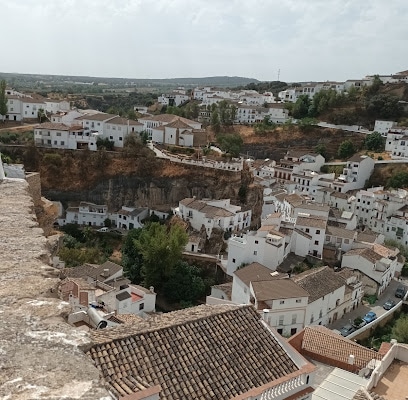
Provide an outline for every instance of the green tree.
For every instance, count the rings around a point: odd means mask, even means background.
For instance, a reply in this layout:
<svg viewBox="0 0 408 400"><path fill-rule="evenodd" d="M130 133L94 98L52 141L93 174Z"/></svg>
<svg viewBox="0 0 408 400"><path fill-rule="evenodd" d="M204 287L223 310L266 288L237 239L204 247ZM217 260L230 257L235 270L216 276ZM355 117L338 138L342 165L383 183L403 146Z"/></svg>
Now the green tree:
<svg viewBox="0 0 408 400"><path fill-rule="evenodd" d="M181 258L182 252L188 240L188 236L184 230L179 225L172 225L168 230L167 226L154 222L144 227L138 239L134 241L136 248L143 257L143 262L141 270L141 274L143 278L144 285L161 288L171 275L174 267Z"/></svg>
<svg viewBox="0 0 408 400"><path fill-rule="evenodd" d="M235 134L230 134L220 135L217 139L217 141L221 149L225 152L229 154L233 157L239 157L239 154L243 145L243 141L242 137L238 134L234 133Z"/></svg>
<svg viewBox="0 0 408 400"><path fill-rule="evenodd" d="M315 148L315 152L318 154L322 155L325 159L327 158L327 154L326 145L322 143L319 143Z"/></svg>
<svg viewBox="0 0 408 400"><path fill-rule="evenodd" d="M354 147L353 142L350 140L344 140L340 145L338 149L338 156L341 158L347 158L353 155L356 151Z"/></svg>
<svg viewBox="0 0 408 400"><path fill-rule="evenodd" d="M188 263L180 261L175 265L172 273L168 280L164 285L164 290L166 297L173 301L178 302L180 301L191 302L195 301L200 298L205 294L205 283L200 275L200 271L197 267L188 265Z"/></svg>
<svg viewBox="0 0 408 400"><path fill-rule="evenodd" d="M402 115L403 111L402 105L399 102L399 98L397 97L384 94L381 94L370 97L365 103L365 107L367 114L373 118L393 119L397 119Z"/></svg>
<svg viewBox="0 0 408 400"><path fill-rule="evenodd" d="M47 120L47 117L44 109L40 108L37 113L37 118L38 116L39 123L41 123Z"/></svg>
<svg viewBox="0 0 408 400"><path fill-rule="evenodd" d="M292 114L294 118L299 119L307 117L309 114L309 108L311 104L311 103L310 99L308 95L301 95L297 100L294 105L292 109Z"/></svg>
<svg viewBox="0 0 408 400"><path fill-rule="evenodd" d="M398 188L404 188L408 187L408 172L401 171L403 172L397 172L390 177L387 181L387 185L385 186L390 187L395 189Z"/></svg>
<svg viewBox="0 0 408 400"><path fill-rule="evenodd" d="M124 269L126 275L133 283L140 284L142 281L141 270L143 262L143 257L135 245L135 240L139 239L142 232L142 228L136 229L130 229L122 245L122 265Z"/></svg>
<svg viewBox="0 0 408 400"><path fill-rule="evenodd" d="M383 151L385 147L385 140L379 132L374 132L371 134L367 135L364 142L364 146L367 150L378 151Z"/></svg>
<svg viewBox="0 0 408 400"><path fill-rule="evenodd" d="M6 115L8 112L7 102L6 91L6 82L5 80L1 80L0 83L0 114L2 117L2 121L4 122Z"/></svg>
<svg viewBox="0 0 408 400"><path fill-rule="evenodd" d="M392 335L398 342L403 343L408 343L408 316L404 316L399 318L396 323L392 330Z"/></svg>
<svg viewBox="0 0 408 400"><path fill-rule="evenodd" d="M211 126L215 133L219 133L221 128L221 126L219 114L217 110L215 109L211 114Z"/></svg>

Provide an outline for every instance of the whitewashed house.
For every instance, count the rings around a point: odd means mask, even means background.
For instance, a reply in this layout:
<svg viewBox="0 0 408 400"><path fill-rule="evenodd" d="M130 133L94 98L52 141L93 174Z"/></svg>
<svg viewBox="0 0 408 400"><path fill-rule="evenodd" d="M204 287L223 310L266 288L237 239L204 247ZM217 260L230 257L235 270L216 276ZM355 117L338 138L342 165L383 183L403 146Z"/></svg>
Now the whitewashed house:
<svg viewBox="0 0 408 400"><path fill-rule="evenodd" d="M41 109L45 111L45 104L44 100L45 99L40 96L38 96L32 97L25 96L21 98L21 103L22 103L21 107L22 118L25 119L38 119L38 113Z"/></svg>
<svg viewBox="0 0 408 400"><path fill-rule="evenodd" d="M34 142L36 146L43 147L48 147L60 149L72 149L70 150L88 148L89 150L96 151L97 147L96 142L98 137L81 126L69 126L61 123L47 122L34 126Z"/></svg>
<svg viewBox="0 0 408 400"><path fill-rule="evenodd" d="M322 259L323 255L323 249L327 224L327 217L310 214L303 214L299 213L296 219L295 226L295 232L296 234L295 239L292 243L292 250L296 255L303 256L311 256L315 258Z"/></svg>
<svg viewBox="0 0 408 400"><path fill-rule="evenodd" d="M77 122L76 119L84 115L84 114L80 112L77 110L71 110L67 111L59 111L50 115L50 122L54 123L58 123L70 126L74 126L81 125L82 127L82 124Z"/></svg>
<svg viewBox="0 0 408 400"><path fill-rule="evenodd" d="M309 293L308 304L305 317L305 325L327 325L340 318L349 311L347 308L348 304L345 304L346 281L329 267L325 266L326 267L314 268L292 277L293 281Z"/></svg>
<svg viewBox="0 0 408 400"><path fill-rule="evenodd" d="M397 124L397 122L393 121L376 120L375 123L373 131L376 132L380 133L383 136L387 136L388 133L390 129L394 128Z"/></svg>
<svg viewBox="0 0 408 400"><path fill-rule="evenodd" d="M162 94L162 95L158 97L158 103L162 105L169 106L179 106L186 102L190 99L189 96L186 95L185 91L173 91L173 92L166 94Z"/></svg>
<svg viewBox="0 0 408 400"><path fill-rule="evenodd" d="M65 218L58 220L59 225L72 224L72 223L81 225L94 226L104 226L104 221L109 218L109 215L107 205L97 205L92 203L86 202L81 202L79 207L71 207L67 208Z"/></svg>
<svg viewBox="0 0 408 400"><path fill-rule="evenodd" d="M390 153L392 158L404 158L408 157L408 128L394 128L389 129L386 138L385 150Z"/></svg>
<svg viewBox="0 0 408 400"><path fill-rule="evenodd" d="M139 208L129 207L122 206L121 210L115 213L111 214L110 218L116 227L127 230L141 228L143 227L143 220L149 216L149 209L146 207Z"/></svg>
<svg viewBox="0 0 408 400"><path fill-rule="evenodd" d="M364 286L365 293L381 295L394 277L396 273L401 271L403 262L401 263L402 259L398 260L399 249L392 249L379 244L375 244L370 248L356 248L349 251L342 256L342 267L348 267L360 271L364 277L362 278Z"/></svg>
<svg viewBox="0 0 408 400"><path fill-rule="evenodd" d="M49 99L48 98L44 100L45 106L45 111L49 114L53 114L57 113L61 111L69 111L71 107L70 106L70 102L67 100L65 100Z"/></svg>
<svg viewBox="0 0 408 400"><path fill-rule="evenodd" d="M363 188L373 172L375 163L373 159L368 156L356 154L350 158L347 162L346 166L343 170L343 172L334 182L333 186L335 190L339 192L344 193L351 190Z"/></svg>
<svg viewBox="0 0 408 400"><path fill-rule="evenodd" d="M204 227L207 237L211 237L212 230L215 228L227 232L237 232L249 227L251 223L252 210L242 211L240 206L231 205L229 199L217 200L197 200L194 198L187 198L180 201L178 206L174 211L177 216L190 223L194 230L199 231Z"/></svg>
<svg viewBox="0 0 408 400"><path fill-rule="evenodd" d="M235 123L240 124L254 124L263 121L266 116L270 117L270 122L281 124L288 120L289 116L288 110L280 103L276 103L274 104L270 104L266 107L262 107L254 105L239 104L237 108Z"/></svg>
<svg viewBox="0 0 408 400"><path fill-rule="evenodd" d="M158 126L151 129L152 134L151 138L153 142L157 143L187 147L195 147L207 145L207 132L203 129L196 129L179 118L165 125Z"/></svg>
<svg viewBox="0 0 408 400"><path fill-rule="evenodd" d="M21 121L23 120L22 109L22 97L14 94L9 94L11 95L7 95L7 105L8 111L6 115L4 117L5 120L14 121Z"/></svg>
<svg viewBox="0 0 408 400"><path fill-rule="evenodd" d="M282 263L285 257L285 235L280 233L277 226L262 225L257 231L251 231L238 235L231 236L228 241L228 247L227 274L232 276L235 271L243 265L256 262L263 265L271 271L275 271L278 266Z"/></svg>
<svg viewBox="0 0 408 400"><path fill-rule="evenodd" d="M117 116L113 114L99 113L95 113L93 114L86 114L79 117L75 120L77 124L82 124L84 129L89 130L93 133L98 133L102 137L104 134L104 127L107 122Z"/></svg>
<svg viewBox="0 0 408 400"><path fill-rule="evenodd" d="M202 125L201 123L196 121L190 120L185 118L170 114L159 114L161 115L149 116L145 116L137 120L143 124L143 130L147 132L149 136L148 138L152 140L153 129L169 124L178 120L186 124L191 128L196 129L201 129Z"/></svg>
<svg viewBox="0 0 408 400"><path fill-rule="evenodd" d="M136 133L138 137L143 130L143 124L137 121L131 120L117 116L109 120L108 119L104 125L103 133L102 137L108 139L113 142L115 147L119 148L123 148L126 138L129 134Z"/></svg>

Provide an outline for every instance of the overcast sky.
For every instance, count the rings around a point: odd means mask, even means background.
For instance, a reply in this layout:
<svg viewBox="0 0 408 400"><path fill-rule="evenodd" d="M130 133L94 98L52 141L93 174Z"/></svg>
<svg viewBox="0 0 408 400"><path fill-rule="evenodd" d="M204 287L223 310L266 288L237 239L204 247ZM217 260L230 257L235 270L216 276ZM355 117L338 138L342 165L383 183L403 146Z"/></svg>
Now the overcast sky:
<svg viewBox="0 0 408 400"><path fill-rule="evenodd" d="M0 60L0 72L10 72L139 78L201 77L218 75L241 76L265 80L277 80L279 69L281 81L336 80L354 79L375 73L386 74L408 69L408 0L156 0L0 0L0 36L2 40Z"/></svg>

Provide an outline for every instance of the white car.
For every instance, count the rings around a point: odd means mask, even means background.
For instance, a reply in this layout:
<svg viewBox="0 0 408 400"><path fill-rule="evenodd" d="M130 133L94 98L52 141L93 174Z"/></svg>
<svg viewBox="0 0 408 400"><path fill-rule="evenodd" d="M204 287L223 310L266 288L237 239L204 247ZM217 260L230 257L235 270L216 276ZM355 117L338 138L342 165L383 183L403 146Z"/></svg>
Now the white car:
<svg viewBox="0 0 408 400"><path fill-rule="evenodd" d="M109 232L109 228L107 227L103 227L99 229L98 228L97 232Z"/></svg>

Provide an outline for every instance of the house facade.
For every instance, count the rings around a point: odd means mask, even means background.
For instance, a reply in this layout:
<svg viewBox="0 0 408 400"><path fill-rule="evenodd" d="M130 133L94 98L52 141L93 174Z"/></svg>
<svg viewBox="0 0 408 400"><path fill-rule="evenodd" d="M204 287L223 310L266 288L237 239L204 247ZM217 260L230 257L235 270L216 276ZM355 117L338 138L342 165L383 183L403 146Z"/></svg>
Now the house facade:
<svg viewBox="0 0 408 400"><path fill-rule="evenodd" d="M252 210L242 211L240 206L231 205L229 199L217 200L197 200L194 198L187 198L180 201L178 207L174 210L176 215L189 223L195 231L200 231L204 226L207 237L210 237L213 229L216 228L226 232L236 232L249 227L251 223Z"/></svg>

